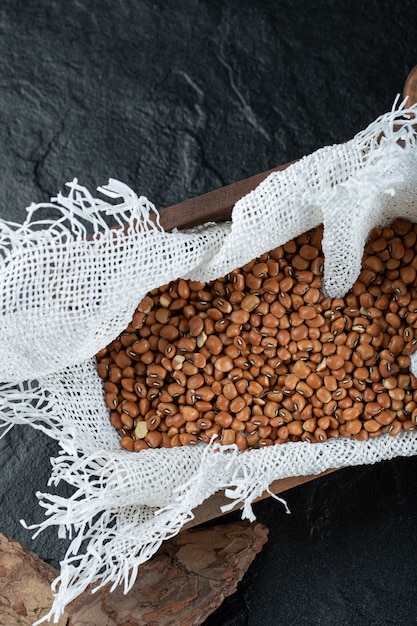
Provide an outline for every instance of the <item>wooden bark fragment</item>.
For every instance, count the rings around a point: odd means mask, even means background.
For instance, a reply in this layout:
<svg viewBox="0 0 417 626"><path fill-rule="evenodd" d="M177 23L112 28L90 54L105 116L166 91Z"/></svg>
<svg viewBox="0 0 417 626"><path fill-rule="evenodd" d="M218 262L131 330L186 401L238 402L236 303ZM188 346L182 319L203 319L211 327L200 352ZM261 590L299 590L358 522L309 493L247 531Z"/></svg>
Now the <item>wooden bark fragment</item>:
<svg viewBox="0 0 417 626"><path fill-rule="evenodd" d="M165 542L158 553L149 561L141 566L137 580L128 594L124 596L122 587L110 593L108 586L93 594L87 591L68 606L65 614L59 621L58 626L197 626L219 607L224 598L232 594L255 557L267 540L268 530L261 524L241 521L207 528L197 528L185 531L169 541ZM59 573L16 542L0 535L0 626L28 626L48 612L52 603L51 583Z"/></svg>
<svg viewBox="0 0 417 626"><path fill-rule="evenodd" d="M21 544L0 534L0 626L30 626L49 611L52 603L52 594L50 586L58 574L56 570L45 563L34 554L25 549ZM68 616L64 615L58 622L58 626L67 626Z"/></svg>

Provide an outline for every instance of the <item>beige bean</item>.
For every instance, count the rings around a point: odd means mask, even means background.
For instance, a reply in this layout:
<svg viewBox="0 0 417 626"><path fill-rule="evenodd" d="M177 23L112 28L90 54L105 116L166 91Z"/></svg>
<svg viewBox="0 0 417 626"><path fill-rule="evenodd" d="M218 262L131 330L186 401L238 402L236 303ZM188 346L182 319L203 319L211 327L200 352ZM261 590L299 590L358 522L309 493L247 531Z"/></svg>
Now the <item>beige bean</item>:
<svg viewBox="0 0 417 626"><path fill-rule="evenodd" d="M214 364L215 369L219 371L224 373L229 372L234 369L234 364L232 359L228 356L222 356L218 358L217 358Z"/></svg>

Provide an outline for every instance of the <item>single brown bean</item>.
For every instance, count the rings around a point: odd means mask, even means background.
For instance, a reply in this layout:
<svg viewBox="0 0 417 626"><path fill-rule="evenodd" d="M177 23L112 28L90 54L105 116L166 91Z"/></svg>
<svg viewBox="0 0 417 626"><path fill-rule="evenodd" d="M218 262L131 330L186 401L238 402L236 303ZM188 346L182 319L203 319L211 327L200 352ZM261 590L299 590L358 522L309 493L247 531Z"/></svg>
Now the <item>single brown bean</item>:
<svg viewBox="0 0 417 626"><path fill-rule="evenodd" d="M343 367L344 363L344 359L338 354L334 354L326 359L326 365L332 370L337 370Z"/></svg>
<svg viewBox="0 0 417 626"><path fill-rule="evenodd" d="M203 375L199 373L190 376L187 381L187 388L190 389L194 389L194 390L204 386L205 382Z"/></svg>
<svg viewBox="0 0 417 626"><path fill-rule="evenodd" d="M220 354L223 348L223 345L220 339L215 335L212 335L207 338L205 345L211 354L216 355L216 356Z"/></svg>
<svg viewBox="0 0 417 626"><path fill-rule="evenodd" d="M201 316L197 315L196 315L189 320L189 326L190 334L194 337L196 337L202 333L204 329L204 322Z"/></svg>
<svg viewBox="0 0 417 626"><path fill-rule="evenodd" d="M324 404L328 403L332 400L332 396L330 391L325 387L324 386L319 388L316 392L316 396L319 401Z"/></svg>
<svg viewBox="0 0 417 626"><path fill-rule="evenodd" d="M217 425L224 429L230 427L234 419L231 414L225 411L221 411L215 415L214 420Z"/></svg>
<svg viewBox="0 0 417 626"><path fill-rule="evenodd" d="M304 362L300 360L295 362L292 368L292 373L296 375L299 379L307 379L310 374L311 374L311 370L309 366Z"/></svg>
<svg viewBox="0 0 417 626"><path fill-rule="evenodd" d="M388 345L388 349L390 353L396 356L401 353L404 348L405 343L403 338L399 335L394 335L391 339Z"/></svg>
<svg viewBox="0 0 417 626"><path fill-rule="evenodd" d="M364 429L369 433L374 433L380 430L381 426L376 420L372 419L365 421L363 425Z"/></svg>
<svg viewBox="0 0 417 626"><path fill-rule="evenodd" d="M377 415L374 417L375 421L381 425L384 426L391 424L394 418L392 414L387 411L382 411Z"/></svg>
<svg viewBox="0 0 417 626"><path fill-rule="evenodd" d="M295 420L288 423L287 426L288 431L289 435L301 436L303 433L303 424L304 423L299 420Z"/></svg>
<svg viewBox="0 0 417 626"><path fill-rule="evenodd" d="M197 422L191 421L186 423L184 428L184 432L188 434L196 435L198 436L200 432L200 430L197 424Z"/></svg>
<svg viewBox="0 0 417 626"><path fill-rule="evenodd" d="M290 276L286 276L286 277L282 279L279 283L279 291L283 293L287 293L288 292L292 289L294 282L293 278Z"/></svg>
<svg viewBox="0 0 417 626"><path fill-rule="evenodd" d="M322 379L317 373L313 372L307 376L307 377L305 381L306 383L311 389L316 390L320 388L323 384L323 380Z"/></svg>
<svg viewBox="0 0 417 626"><path fill-rule="evenodd" d="M108 393L113 394L117 396L118 392L119 392L119 388L116 384L109 381L106 381L103 385L104 391Z"/></svg>
<svg viewBox="0 0 417 626"><path fill-rule="evenodd" d="M355 380L360 381L366 381L369 375L369 370L365 367L360 367L356 369L355 369L353 373L353 376Z"/></svg>
<svg viewBox="0 0 417 626"><path fill-rule="evenodd" d="M123 401L121 405L121 409L123 413L125 413L132 418L138 417L139 413L139 408L137 404L133 402L125 401Z"/></svg>
<svg viewBox="0 0 417 626"><path fill-rule="evenodd" d="M343 419L347 422L352 420L356 420L359 416L360 415L360 411L358 408L354 407L350 407L343 410Z"/></svg>
<svg viewBox="0 0 417 626"><path fill-rule="evenodd" d="M360 420L356 419L351 419L353 420L348 421L346 425L347 430L350 435L356 435L361 431L362 427L362 423Z"/></svg>
<svg viewBox="0 0 417 626"><path fill-rule="evenodd" d="M187 421L193 421L197 420L199 416L199 412L193 407L188 405L183 405L185 406L180 407L180 411L183 418Z"/></svg>
<svg viewBox="0 0 417 626"><path fill-rule="evenodd" d="M221 439L221 443L224 445L231 445L235 443L236 437L236 431L230 428L228 429L224 429L222 430Z"/></svg>
<svg viewBox="0 0 417 626"><path fill-rule="evenodd" d="M246 405L246 403L242 397L238 396L230 401L229 410L233 413L239 413Z"/></svg>
<svg viewBox="0 0 417 626"><path fill-rule="evenodd" d="M325 375L323 380L325 388L327 389L331 392L337 391L338 385L337 381L335 377L331 375Z"/></svg>
<svg viewBox="0 0 417 626"><path fill-rule="evenodd" d="M289 435L289 431L287 427L288 426L280 426L282 427L278 428L277 433L278 438L284 441L288 439Z"/></svg>
<svg viewBox="0 0 417 626"><path fill-rule="evenodd" d="M247 312L251 312L255 310L256 308L260 303L260 299L256 295L250 294L245 297L240 304L242 310Z"/></svg>
<svg viewBox="0 0 417 626"><path fill-rule="evenodd" d="M198 438L196 435L188 433L181 433L179 436L180 445L186 446L193 445L194 445L198 443ZM208 433L208 431L205 432Z"/></svg>
<svg viewBox="0 0 417 626"><path fill-rule="evenodd" d="M121 447L129 451L133 451L134 447L134 442L132 438L128 435L125 436L120 439L120 443Z"/></svg>

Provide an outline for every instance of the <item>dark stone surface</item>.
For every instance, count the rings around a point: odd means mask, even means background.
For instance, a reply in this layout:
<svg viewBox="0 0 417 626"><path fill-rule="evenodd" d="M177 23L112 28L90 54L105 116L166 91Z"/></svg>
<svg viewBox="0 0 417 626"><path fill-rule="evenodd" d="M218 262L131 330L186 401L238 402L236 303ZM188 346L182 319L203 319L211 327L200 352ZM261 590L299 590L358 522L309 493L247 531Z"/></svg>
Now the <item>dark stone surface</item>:
<svg viewBox="0 0 417 626"><path fill-rule="evenodd" d="M371 467L347 468L283 494L291 511L289 516L278 502L266 501L255 505L256 518L271 529L268 543L252 565L234 596L226 599L218 611L205 621L204 626L250 626L283 624L294 626L371 626L416 624L416 600L411 592L417 581L415 558L417 539L414 529L417 517L416 482L417 458L380 463Z"/></svg>
<svg viewBox="0 0 417 626"><path fill-rule="evenodd" d="M73 177L92 188L115 176L163 207L307 154L323 145L346 140L390 108L409 71L417 63L416 4L413 0L354 0L349 3L338 0L217 1L77 0L71 2L3 0L0 6L0 217L22 220L28 203L48 200ZM287 517L279 504L271 500L256 506L259 519L271 528L271 541L250 569L238 592L205 624L229 626L263 624L318 625L416 624L417 604L412 591L415 584L416 459L400 459L374 467L348 469L287 494L293 515ZM23 516L29 523L44 518L33 492L46 489L50 457L58 452L55 442L23 425L12 430L0 443L0 531L17 538L55 567L66 549L53 530L33 541L17 521Z"/></svg>

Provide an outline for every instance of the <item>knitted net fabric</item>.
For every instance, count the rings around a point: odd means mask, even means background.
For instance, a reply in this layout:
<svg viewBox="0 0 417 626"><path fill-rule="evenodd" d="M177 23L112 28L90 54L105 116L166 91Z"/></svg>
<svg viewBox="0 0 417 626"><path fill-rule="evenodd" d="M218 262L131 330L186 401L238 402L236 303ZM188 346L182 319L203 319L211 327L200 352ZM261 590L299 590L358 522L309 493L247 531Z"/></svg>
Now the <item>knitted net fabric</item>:
<svg viewBox="0 0 417 626"><path fill-rule="evenodd" d="M38 494L47 516L36 532L54 524L61 534L71 533L72 540L55 584L56 596L49 617L58 618L67 604L90 585L123 584L126 592L134 582L139 565L151 557L164 540L176 534L193 515L192 510L212 494L224 488L232 506L242 502L243 516L253 520L251 504L276 478L320 473L329 468L370 463L417 453L417 438L413 432L393 437L385 435L364 442L340 438L313 445L304 441L240 453L235 446L218 448L217 444L152 450L134 454L120 449L118 432L111 426L93 356L113 340L128 324L139 301L150 290L180 277L206 281L215 279L320 224L324 223L324 293L334 298L345 294L359 275L364 245L372 227L387 225L399 216L417 222L417 145L412 121L417 109L401 107L386 114L346 144L327 147L272 175L235 205L230 223L210 224L184 232L163 232L154 205L115 179L100 190L100 199L73 180L66 196L59 194L50 204L32 205L23 225L0 221L0 403L3 428L22 423L41 429L58 440L63 452L52 461L51 486L62 480L74 486L74 494L68 499L51 494ZM60 211L60 219L42 218L53 208ZM412 358L411 370L417 374L417 360Z"/></svg>

